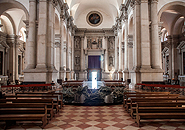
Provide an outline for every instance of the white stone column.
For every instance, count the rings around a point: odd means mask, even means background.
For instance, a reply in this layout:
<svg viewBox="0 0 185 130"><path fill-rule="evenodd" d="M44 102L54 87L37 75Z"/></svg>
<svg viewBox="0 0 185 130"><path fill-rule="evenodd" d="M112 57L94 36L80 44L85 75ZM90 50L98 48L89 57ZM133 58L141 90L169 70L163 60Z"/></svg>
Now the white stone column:
<svg viewBox="0 0 185 130"><path fill-rule="evenodd" d="M47 45L47 65L49 72L53 72L56 71L54 64L54 53L55 43L54 45L55 37L54 29L55 19L55 10L53 1L50 1L49 4L48 19L49 17L48 23L47 38L48 38ZM51 80L52 78L53 77L48 78ZM51 82L53 81L48 81ZM52 76L51 74L50 76Z"/></svg>
<svg viewBox="0 0 185 130"><path fill-rule="evenodd" d="M128 20L129 19L125 18L125 31L124 35L125 33L124 37L125 35L124 40L124 50L125 48L124 55L125 53L124 58L124 81L126 81L129 77L128 62Z"/></svg>
<svg viewBox="0 0 185 130"><path fill-rule="evenodd" d="M14 35L7 35L7 42L10 48L9 49L9 75L8 75L11 82L14 82L15 80L15 55L16 57L15 53L16 55L15 48L16 44L15 40L16 36Z"/></svg>
<svg viewBox="0 0 185 130"><path fill-rule="evenodd" d="M122 44L123 36L122 29L120 29L119 32L119 67L118 71L121 72L122 72L123 68L123 61L122 48Z"/></svg>
<svg viewBox="0 0 185 130"><path fill-rule="evenodd" d="M140 30L141 26L140 21L140 0L136 0L133 6L133 68L131 72L131 81L134 85L135 84L139 82L140 82L140 75L139 71L141 66L141 35Z"/></svg>
<svg viewBox="0 0 185 130"><path fill-rule="evenodd" d="M81 37L81 58L80 56L81 64L81 72L85 71L84 70L84 63L85 65L84 60L84 37Z"/></svg>
<svg viewBox="0 0 185 130"><path fill-rule="evenodd" d="M118 43L118 36L115 36L115 61L114 65L115 67L115 71L119 70L118 69L117 66L118 62L117 64L118 59L117 61L118 55L117 49Z"/></svg>
<svg viewBox="0 0 185 130"><path fill-rule="evenodd" d="M141 0L141 9L140 7L141 12L140 17L141 15L141 70L151 69L149 68L151 68L151 62L150 47L150 41L149 36L150 38L149 34L150 36L149 29L149 21L148 0ZM156 40L158 41L158 36Z"/></svg>
<svg viewBox="0 0 185 130"><path fill-rule="evenodd" d="M69 54L70 47L69 44L70 46L69 39L70 41L69 36L69 25L67 28L67 32L66 36L67 34L66 39L66 49L67 47L66 56L66 71L70 72L68 71L70 71L69 64L69 60L70 62L69 57L70 57ZM69 77L68 76L68 78L69 78Z"/></svg>
<svg viewBox="0 0 185 130"><path fill-rule="evenodd" d="M16 37L16 38L15 42L16 40L15 45L15 80L18 80L19 78L19 77L18 74L19 76L18 71L18 54L19 44L17 40L18 37ZM21 69L20 71L22 71Z"/></svg>
<svg viewBox="0 0 185 130"><path fill-rule="evenodd" d="M72 72L71 73L71 79L74 80L74 36L73 34L71 38L72 48L72 55L71 59L72 57L71 64L72 64L71 67Z"/></svg>
<svg viewBox="0 0 185 130"><path fill-rule="evenodd" d="M108 42L108 37L106 35L104 38L104 43L105 53L105 57L104 61L106 62L104 62L105 68L105 72L106 72L110 71L108 69L108 62L109 64L108 59L109 61L108 54L108 44L107 40Z"/></svg>
<svg viewBox="0 0 185 130"><path fill-rule="evenodd" d="M169 36L167 36L169 47L169 77L171 80L172 76L172 38L169 34Z"/></svg>
<svg viewBox="0 0 185 130"><path fill-rule="evenodd" d="M158 18L157 14L158 10L157 11L158 0L151 0L151 14L150 12L151 16L151 34L152 50L151 48L152 54L152 68L155 69L159 69L160 67L161 55L159 54L161 54L159 41L157 40L159 40L158 29Z"/></svg>
<svg viewBox="0 0 185 130"><path fill-rule="evenodd" d="M37 38L38 36L37 47L37 64L36 69L40 71L45 72L47 71L46 66L47 66L46 63L46 57L47 53L46 48L47 48L47 44L48 40L47 42L48 35L47 30L48 32L47 27L48 27L47 24L48 18L47 20L48 14L45 12L49 12L47 10L47 0L40 0L39 3L39 19L38 30L38 34ZM42 78L46 80L46 74L45 77Z"/></svg>
<svg viewBox="0 0 185 130"><path fill-rule="evenodd" d="M117 47L119 43L118 44L118 40L119 38L117 33L115 36L115 49L114 47L115 51L114 66L115 70L114 75L114 80L117 80L118 78L118 72L117 74L118 68L118 54Z"/></svg>
<svg viewBox="0 0 185 130"><path fill-rule="evenodd" d="M29 26L28 41L26 47L27 47L26 50L26 60L27 64L26 69L34 69L36 65L36 50L35 52L36 48L36 18L37 10L36 5L37 7L37 3L36 1L38 0L29 0Z"/></svg>
<svg viewBox="0 0 185 130"><path fill-rule="evenodd" d="M65 64L64 63L65 59L66 59L64 55L65 51L64 47L65 49L64 39L65 41L64 30L64 22L65 18L64 14L61 14L60 17L60 41L61 45L60 50L60 71L59 78L64 80L65 78L64 74L65 72L65 67L64 69ZM62 8L61 12L63 13L64 11Z"/></svg>

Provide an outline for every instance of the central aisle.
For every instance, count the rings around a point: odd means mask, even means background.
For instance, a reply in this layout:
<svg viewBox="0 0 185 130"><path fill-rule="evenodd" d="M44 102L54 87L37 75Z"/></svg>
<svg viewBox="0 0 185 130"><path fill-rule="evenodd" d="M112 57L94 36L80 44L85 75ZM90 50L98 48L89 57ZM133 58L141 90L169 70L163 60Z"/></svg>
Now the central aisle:
<svg viewBox="0 0 185 130"><path fill-rule="evenodd" d="M147 123L141 123L144 125L139 128L135 122L125 110L122 105L101 106L82 106L64 105L64 107L60 110L59 114L55 115L55 118L52 119L44 129L48 129L53 130L53 129L64 130L184 130L185 128L185 123L179 122L165 122L157 123L153 122ZM34 129L40 130L41 128L40 127L33 124L34 125L25 125L23 126L20 122L20 125L13 126L9 129L15 130L16 129L22 130L29 129L36 130Z"/></svg>

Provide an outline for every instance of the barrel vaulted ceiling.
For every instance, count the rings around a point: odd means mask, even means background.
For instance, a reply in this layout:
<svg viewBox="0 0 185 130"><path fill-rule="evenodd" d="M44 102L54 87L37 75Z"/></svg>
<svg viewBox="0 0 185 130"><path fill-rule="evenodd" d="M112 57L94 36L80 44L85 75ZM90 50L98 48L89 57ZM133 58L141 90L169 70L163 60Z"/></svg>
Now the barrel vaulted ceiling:
<svg viewBox="0 0 185 130"><path fill-rule="evenodd" d="M75 25L77 25L78 28L111 28L115 23L115 18L118 16L119 8L122 2L122 0L66 0L66 4L67 3L69 7L70 15L73 16ZM90 26L86 21L86 17L89 12L91 12L92 11L97 11L101 13L103 18L103 21L99 26L95 27Z"/></svg>

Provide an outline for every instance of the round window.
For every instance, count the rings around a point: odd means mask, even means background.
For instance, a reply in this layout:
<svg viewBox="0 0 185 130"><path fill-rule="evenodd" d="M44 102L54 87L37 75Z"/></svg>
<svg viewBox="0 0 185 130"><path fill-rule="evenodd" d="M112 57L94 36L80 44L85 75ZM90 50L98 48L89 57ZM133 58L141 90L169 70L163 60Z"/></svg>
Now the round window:
<svg viewBox="0 0 185 130"><path fill-rule="evenodd" d="M95 11L91 11L93 12L88 13L87 18L86 18L89 25L93 26L97 26L101 24L102 22L102 16L99 12Z"/></svg>

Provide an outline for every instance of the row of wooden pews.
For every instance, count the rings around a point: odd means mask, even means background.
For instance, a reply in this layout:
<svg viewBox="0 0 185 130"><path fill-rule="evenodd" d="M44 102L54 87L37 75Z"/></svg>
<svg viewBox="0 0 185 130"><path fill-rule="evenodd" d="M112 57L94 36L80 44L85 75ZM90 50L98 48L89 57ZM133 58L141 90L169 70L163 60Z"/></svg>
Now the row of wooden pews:
<svg viewBox="0 0 185 130"><path fill-rule="evenodd" d="M164 91L162 92L167 91L173 93L181 93L183 96L185 93L185 86L175 85L164 84L150 83L152 84L148 83L137 83L135 87L137 89L151 91L151 92L154 91L152 92L157 91Z"/></svg>
<svg viewBox="0 0 185 130"><path fill-rule="evenodd" d="M5 95L3 99L0 99L0 121L5 121L6 123L5 128L6 130L6 127L16 123L16 121L41 121L42 123L41 127L44 128L48 122L48 120L50 120L58 113L60 108L62 108L63 104L62 100L63 96L62 93L53 93L55 92L49 93L45 93L39 92L29 93L31 92L22 93L18 92L20 93L15 93L15 95Z"/></svg>
<svg viewBox="0 0 185 130"><path fill-rule="evenodd" d="M139 127L142 120L155 119L185 119L185 98L183 97L179 97L179 94L171 94L168 92L125 92L124 95L124 101L123 105L132 118L137 122L137 123Z"/></svg>

